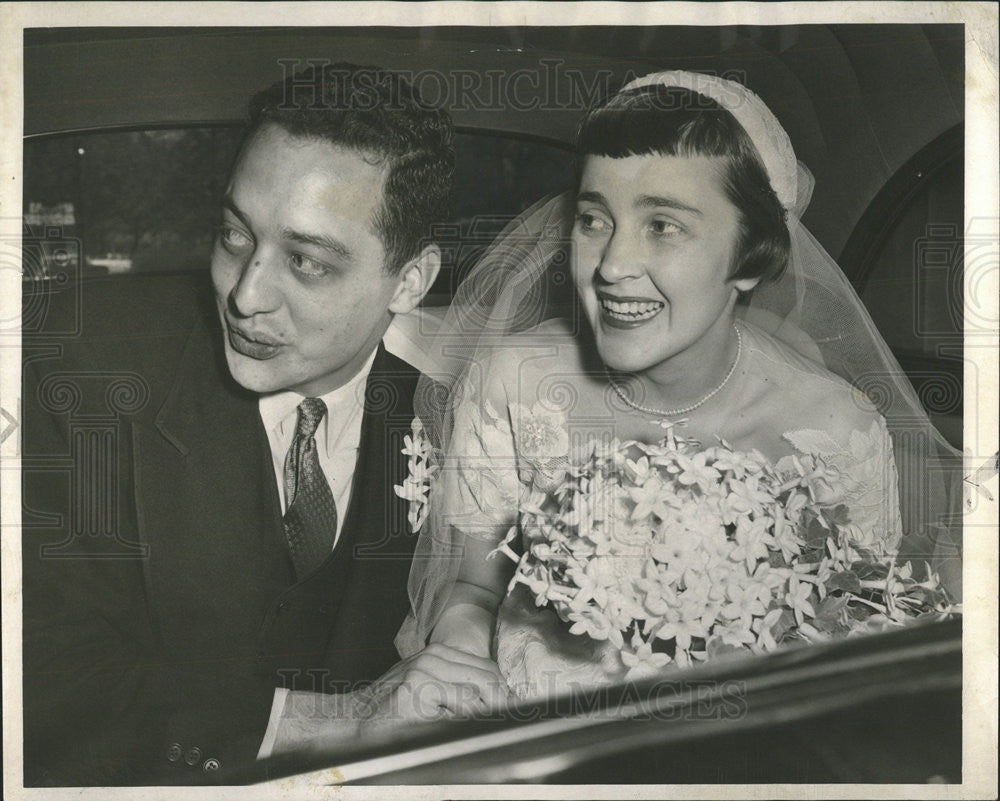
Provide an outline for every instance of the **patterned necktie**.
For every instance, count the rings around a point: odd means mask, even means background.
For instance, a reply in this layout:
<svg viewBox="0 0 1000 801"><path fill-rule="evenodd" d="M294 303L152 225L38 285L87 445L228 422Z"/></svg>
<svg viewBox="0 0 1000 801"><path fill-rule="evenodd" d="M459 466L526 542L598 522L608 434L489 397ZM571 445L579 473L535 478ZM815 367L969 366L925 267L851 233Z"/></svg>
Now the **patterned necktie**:
<svg viewBox="0 0 1000 801"><path fill-rule="evenodd" d="M297 580L302 580L325 560L332 550L336 535L337 511L332 493L319 463L315 433L320 422L327 410L324 402L317 398L306 398L298 407L298 420L294 439L286 457L284 468L284 484L286 503L286 511L283 519L286 537Z"/></svg>

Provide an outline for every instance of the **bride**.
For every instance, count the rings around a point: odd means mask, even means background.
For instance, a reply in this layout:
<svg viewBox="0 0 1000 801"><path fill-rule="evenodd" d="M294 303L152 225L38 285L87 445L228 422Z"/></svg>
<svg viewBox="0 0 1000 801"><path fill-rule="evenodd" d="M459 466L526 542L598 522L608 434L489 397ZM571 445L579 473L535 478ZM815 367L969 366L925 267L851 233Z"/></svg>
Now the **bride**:
<svg viewBox="0 0 1000 801"><path fill-rule="evenodd" d="M667 429L704 447L722 442L738 451L757 451L781 473L803 456L819 456L832 468L818 502L829 508L844 507L853 540L871 551L936 559L937 570L954 573L956 547L947 533L946 449L843 274L798 222L811 192L811 177L796 161L788 136L759 98L738 84L706 75L674 71L642 77L587 114L579 129L577 191L535 206L505 232L465 282L431 344L437 359L434 378L449 389L445 400L428 383L418 395L418 413L441 457L427 507L416 494L417 513L426 515L409 582L413 611L396 641L404 658L433 643L494 660L517 696L549 695L622 679L627 669L609 643L574 634L549 606L540 606L522 584L507 593L514 563L493 553L518 523L519 505L530 493L551 492L567 466L602 442L656 443ZM577 301L559 301L567 262ZM864 390L883 402L877 409Z"/></svg>

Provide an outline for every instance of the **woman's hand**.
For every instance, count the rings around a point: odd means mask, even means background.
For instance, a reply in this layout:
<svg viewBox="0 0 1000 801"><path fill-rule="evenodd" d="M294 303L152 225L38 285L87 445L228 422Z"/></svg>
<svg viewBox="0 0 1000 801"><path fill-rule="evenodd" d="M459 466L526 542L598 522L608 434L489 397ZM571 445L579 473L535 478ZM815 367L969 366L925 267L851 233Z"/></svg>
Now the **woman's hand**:
<svg viewBox="0 0 1000 801"><path fill-rule="evenodd" d="M496 620L495 612L473 603L463 602L451 605L445 609L430 636L429 643L439 643L481 658L489 659L491 655L492 635Z"/></svg>

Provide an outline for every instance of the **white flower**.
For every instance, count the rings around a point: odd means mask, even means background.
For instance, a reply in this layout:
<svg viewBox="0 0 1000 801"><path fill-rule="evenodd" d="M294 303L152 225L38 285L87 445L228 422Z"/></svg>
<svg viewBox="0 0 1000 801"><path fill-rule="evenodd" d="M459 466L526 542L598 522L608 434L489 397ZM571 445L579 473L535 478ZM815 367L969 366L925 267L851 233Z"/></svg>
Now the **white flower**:
<svg viewBox="0 0 1000 801"><path fill-rule="evenodd" d="M739 453L724 444L706 450L669 432L662 442L654 445L629 442L594 443L589 458L569 468L552 484L519 493L519 521L496 551L518 562L510 587L525 583L539 606L551 605L574 633L606 641L618 648L631 677L659 668L670 661L681 667L709 657L701 642L760 653L777 648L779 637L819 640L830 636L813 623L816 602L826 595L825 583L836 573L849 570L859 558L886 565L882 555L858 542L862 537L836 510L818 503L823 483L833 473L814 456L787 457L791 478L757 452ZM846 601L878 610L869 624L842 617L857 632L895 624L928 610L948 614L936 576L929 575L925 587L915 583L910 567L896 568L890 560L888 578L865 582L866 597ZM536 447L553 438L560 447L557 420L548 411L532 408L530 425L524 425L528 410L519 407L519 436L533 436ZM415 466L402 490L416 501L427 497L423 484L434 475L434 468ZM809 531L826 543L823 555L811 549L806 563L801 527L818 522L822 528ZM652 650L654 640L674 641L672 661ZM520 531L526 550L520 558L509 546ZM630 647L624 646L623 631L635 631Z"/></svg>
<svg viewBox="0 0 1000 801"><path fill-rule="evenodd" d="M777 607L767 612L762 618L758 618L754 620L751 626L752 630L757 632L757 640L756 645L763 650L772 650L776 648L777 644L772 633L773 626L777 623L783 612L783 608Z"/></svg>
<svg viewBox="0 0 1000 801"><path fill-rule="evenodd" d="M574 614L569 615L571 622L570 633L575 634L587 633L592 639L600 641L609 640L617 647L621 648L624 642L621 632L614 628L609 618L598 611L589 608L586 613Z"/></svg>
<svg viewBox="0 0 1000 801"><path fill-rule="evenodd" d="M635 461L627 458L625 461L626 475L630 481L640 485L645 481L649 474L650 464L649 456L644 455Z"/></svg>
<svg viewBox="0 0 1000 801"><path fill-rule="evenodd" d="M431 461L434 457L435 451L425 434L422 423L416 416L411 423L411 434L404 437L403 454L408 456L408 475L401 485L395 485L394 490L397 496L409 501L407 519L413 532L419 531L429 514L428 498L433 478L438 466Z"/></svg>
<svg viewBox="0 0 1000 801"><path fill-rule="evenodd" d="M786 519L785 514L779 505L775 505L773 511L774 515L773 538L775 543L781 551L786 562L790 562L793 557L800 554L802 542L793 524Z"/></svg>
<svg viewBox="0 0 1000 801"><path fill-rule="evenodd" d="M730 623L717 625L713 630L713 638L719 638L723 643L740 648L755 643L756 637L748 625L744 625L741 621L737 620Z"/></svg>
<svg viewBox="0 0 1000 801"><path fill-rule="evenodd" d="M703 451L696 453L691 459L678 452L676 456L681 471L677 478L678 482L684 485L697 484L703 491L707 491L709 486L719 480L720 474L718 470L711 466L707 465L707 453Z"/></svg>
<svg viewBox="0 0 1000 801"><path fill-rule="evenodd" d="M411 433L404 437L404 447L401 452L407 456L412 457L427 458L433 449L433 447L426 435L422 422L419 417L415 417L411 423Z"/></svg>
<svg viewBox="0 0 1000 801"><path fill-rule="evenodd" d="M657 561L666 565L673 571L682 571L691 563L696 560L698 555L692 538L686 535L686 531L666 531L661 530L657 537L662 541L652 543L650 547L650 555Z"/></svg>
<svg viewBox="0 0 1000 801"><path fill-rule="evenodd" d="M768 552L768 544L771 539L767 533L766 519L762 520L747 521L744 517L737 521L735 539L737 544L729 556L733 559L739 561L745 561L748 571L753 570L758 560L767 558Z"/></svg>
<svg viewBox="0 0 1000 801"><path fill-rule="evenodd" d="M520 455L528 460L543 462L561 458L568 458L570 445L564 412L548 409L537 401L530 409L519 403L509 404L511 425Z"/></svg>
<svg viewBox="0 0 1000 801"><path fill-rule="evenodd" d="M665 495L670 489L657 474L650 474L641 485L628 490L629 495L636 505L631 514L631 520L643 520L651 515L655 514L662 519L670 513L665 509L666 501Z"/></svg>
<svg viewBox="0 0 1000 801"><path fill-rule="evenodd" d="M677 619L671 620L659 628L655 635L657 639L666 640L675 639L679 649L690 649L692 637L705 637L708 633L703 626L701 620L697 617L689 618L679 615Z"/></svg>
<svg viewBox="0 0 1000 801"><path fill-rule="evenodd" d="M785 599L786 604L791 608L795 616L797 622L801 625L804 620L804 616L815 617L815 611L809 600L812 589L811 585L805 582L801 582L793 576L789 580L789 587Z"/></svg>
<svg viewBox="0 0 1000 801"><path fill-rule="evenodd" d="M666 653L653 652L651 644L634 637L632 641L632 651L624 649L620 651L621 660L629 669L625 677L627 681L633 681L654 675L663 667L670 662L670 657Z"/></svg>
<svg viewBox="0 0 1000 801"><path fill-rule="evenodd" d="M766 608L761 600L759 588L755 585L741 586L731 584L727 592L730 602L722 608L722 614L729 619L738 619L743 626L749 626L754 616L763 616L766 612ZM769 596L769 591L765 591Z"/></svg>

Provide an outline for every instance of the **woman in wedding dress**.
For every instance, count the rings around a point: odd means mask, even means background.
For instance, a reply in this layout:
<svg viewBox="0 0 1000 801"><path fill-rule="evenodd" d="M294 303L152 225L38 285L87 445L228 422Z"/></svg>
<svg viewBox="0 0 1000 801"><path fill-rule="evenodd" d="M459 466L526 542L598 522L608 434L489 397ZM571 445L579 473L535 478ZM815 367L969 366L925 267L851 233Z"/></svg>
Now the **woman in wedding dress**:
<svg viewBox="0 0 1000 801"><path fill-rule="evenodd" d="M782 472L792 471L796 457L819 456L829 468L818 503L843 509L852 541L875 553L893 553L911 530L910 551L928 558L943 554L943 500L931 510L901 513L893 440L905 429L923 444L907 455L907 476L929 476L943 445L843 274L798 222L812 187L778 121L757 97L738 84L705 75L670 71L640 78L584 117L578 139L578 179L575 194L553 199L530 210L502 236L463 285L434 345L441 356L435 378L449 388L448 398L426 392L422 418L441 455L411 576L412 613L397 642L404 657L433 642L495 661L517 697L549 695L621 680L628 670L609 643L574 634L549 606L540 607L522 584L507 593L513 563L492 553L517 523L522 499L555 488L567 465L586 457L598 442L661 440L665 429L707 447L723 442L737 451L757 451ZM552 309L566 240L576 303ZM878 409L869 398L873 377L889 383ZM917 494L944 498L925 486Z"/></svg>

